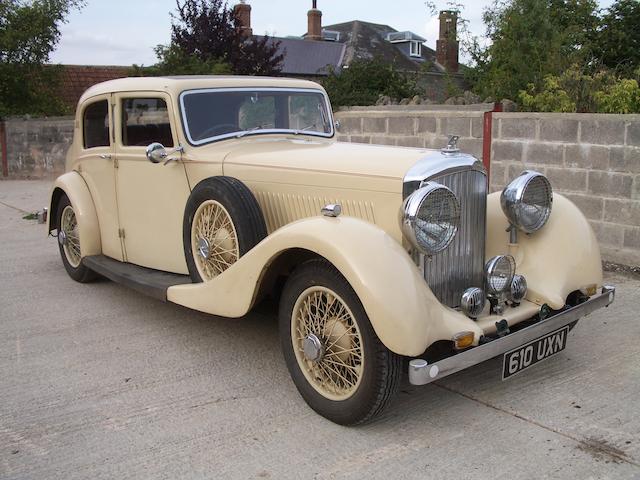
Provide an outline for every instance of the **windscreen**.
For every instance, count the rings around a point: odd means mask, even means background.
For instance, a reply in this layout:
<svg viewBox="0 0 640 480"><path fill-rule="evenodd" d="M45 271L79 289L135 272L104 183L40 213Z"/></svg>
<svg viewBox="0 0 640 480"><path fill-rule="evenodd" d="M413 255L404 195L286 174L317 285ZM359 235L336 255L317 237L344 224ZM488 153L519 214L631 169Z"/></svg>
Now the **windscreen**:
<svg viewBox="0 0 640 480"><path fill-rule="evenodd" d="M223 89L189 91L181 95L181 107L186 132L190 143L197 145L232 137L241 137L247 135L269 133L289 133L326 136L331 136L333 132L326 98L322 92L313 90Z"/></svg>

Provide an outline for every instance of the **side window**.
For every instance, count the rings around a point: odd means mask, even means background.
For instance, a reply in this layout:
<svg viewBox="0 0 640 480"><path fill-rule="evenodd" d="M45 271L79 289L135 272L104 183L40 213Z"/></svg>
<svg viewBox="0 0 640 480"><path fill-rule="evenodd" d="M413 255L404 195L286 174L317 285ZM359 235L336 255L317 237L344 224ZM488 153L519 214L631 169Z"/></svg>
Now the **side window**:
<svg viewBox="0 0 640 480"><path fill-rule="evenodd" d="M109 125L108 100L103 100L91 104L85 108L83 116L83 130L84 148L87 149L97 147L110 146L109 135Z"/></svg>
<svg viewBox="0 0 640 480"><path fill-rule="evenodd" d="M172 137L169 116L166 102L162 99L156 98L131 98L122 100L122 141L124 146L147 146L152 143L157 142L161 143L166 147L172 147L174 142Z"/></svg>

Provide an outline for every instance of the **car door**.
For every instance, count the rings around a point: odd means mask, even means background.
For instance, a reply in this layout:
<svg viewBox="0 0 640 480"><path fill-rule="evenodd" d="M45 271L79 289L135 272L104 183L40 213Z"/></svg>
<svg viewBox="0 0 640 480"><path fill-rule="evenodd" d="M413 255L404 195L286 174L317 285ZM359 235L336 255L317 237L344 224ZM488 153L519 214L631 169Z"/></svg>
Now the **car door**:
<svg viewBox="0 0 640 480"><path fill-rule="evenodd" d="M123 261L123 255L121 239L119 233L119 223L116 190L115 165L115 147L112 99L112 95L100 95L92 98L83 103L79 119L80 125L77 134L81 136L78 158L77 169L87 184L95 205L99 223L102 248L103 254L117 260Z"/></svg>
<svg viewBox="0 0 640 480"><path fill-rule="evenodd" d="M127 262L154 269L183 274L188 274L184 253L182 234L184 210L190 191L183 163L179 160L166 163L151 163L146 156L146 146L157 141L169 149L177 145L178 138L172 103L168 94L157 92L126 92L115 95L117 176L117 193L120 227L123 232L124 253Z"/></svg>

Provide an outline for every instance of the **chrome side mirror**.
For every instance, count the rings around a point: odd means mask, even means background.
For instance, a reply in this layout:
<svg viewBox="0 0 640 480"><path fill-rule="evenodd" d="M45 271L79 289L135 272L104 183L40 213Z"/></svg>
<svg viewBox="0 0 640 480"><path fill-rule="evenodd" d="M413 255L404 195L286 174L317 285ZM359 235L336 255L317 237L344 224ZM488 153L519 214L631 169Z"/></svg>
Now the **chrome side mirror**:
<svg viewBox="0 0 640 480"><path fill-rule="evenodd" d="M146 155L149 161L153 163L159 163L163 161L167 157L167 153L165 147L161 143L155 142L151 144L146 148Z"/></svg>
<svg viewBox="0 0 640 480"><path fill-rule="evenodd" d="M169 155L179 152L181 153L185 150L183 146L179 145L171 151L167 152L165 147L161 143L155 142L146 147L146 155L149 161L156 164L164 161L164 165L166 165L172 161L178 160L178 158L173 157L169 157Z"/></svg>

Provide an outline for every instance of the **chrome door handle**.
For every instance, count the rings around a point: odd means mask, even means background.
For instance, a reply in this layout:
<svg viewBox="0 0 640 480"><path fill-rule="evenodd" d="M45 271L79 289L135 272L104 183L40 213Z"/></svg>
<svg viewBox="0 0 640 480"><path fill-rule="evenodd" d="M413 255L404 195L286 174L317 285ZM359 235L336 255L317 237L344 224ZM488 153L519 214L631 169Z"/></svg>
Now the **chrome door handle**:
<svg viewBox="0 0 640 480"><path fill-rule="evenodd" d="M101 154L100 153L99 158L103 159L108 160L112 159L112 155L110 154Z"/></svg>

